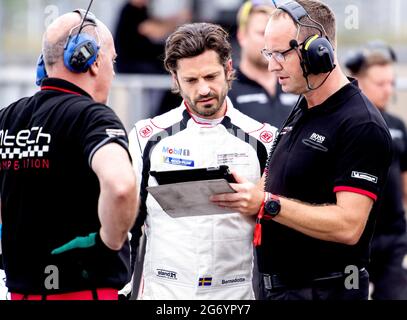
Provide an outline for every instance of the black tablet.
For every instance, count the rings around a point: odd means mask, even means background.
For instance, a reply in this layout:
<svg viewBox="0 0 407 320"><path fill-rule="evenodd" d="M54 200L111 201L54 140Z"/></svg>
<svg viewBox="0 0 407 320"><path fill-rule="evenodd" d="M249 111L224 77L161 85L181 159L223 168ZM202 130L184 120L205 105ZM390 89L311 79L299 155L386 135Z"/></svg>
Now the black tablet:
<svg viewBox="0 0 407 320"><path fill-rule="evenodd" d="M154 177L157 181L159 185L178 183L183 182L194 181L209 180L220 179L224 179L230 183L237 183L234 177L229 170L229 167L226 165L222 165L218 167L201 168L195 169L180 170L168 171L149 171L150 175Z"/></svg>

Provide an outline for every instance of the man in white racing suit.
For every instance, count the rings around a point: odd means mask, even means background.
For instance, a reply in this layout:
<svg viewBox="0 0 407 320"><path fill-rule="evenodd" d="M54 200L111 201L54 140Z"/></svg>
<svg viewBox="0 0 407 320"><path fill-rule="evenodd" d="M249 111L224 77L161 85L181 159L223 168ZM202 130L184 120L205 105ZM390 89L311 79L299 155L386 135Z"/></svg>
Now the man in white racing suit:
<svg viewBox="0 0 407 320"><path fill-rule="evenodd" d="M139 299L253 299L252 277L253 259L253 238L254 220L238 213L206 215L173 218L166 214L154 198L148 194L146 187L157 185L156 179L149 175L150 170L162 171L212 167L227 164L231 170L254 182L259 180L264 169L268 153L276 133L276 128L257 122L235 109L227 96L233 77L231 50L227 34L220 26L206 23L195 23L179 27L167 40L165 66L173 77L175 87L184 99L180 106L160 116L137 122L129 135L130 149L135 169L141 179L141 201L140 213L132 233L132 257L135 257L143 223L147 239L142 280L139 292Z"/></svg>

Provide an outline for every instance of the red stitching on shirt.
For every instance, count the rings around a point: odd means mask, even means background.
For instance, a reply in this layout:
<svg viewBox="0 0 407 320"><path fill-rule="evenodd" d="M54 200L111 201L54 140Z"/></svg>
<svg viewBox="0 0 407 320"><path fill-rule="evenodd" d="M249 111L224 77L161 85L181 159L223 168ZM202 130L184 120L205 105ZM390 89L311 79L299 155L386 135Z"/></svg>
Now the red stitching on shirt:
<svg viewBox="0 0 407 320"><path fill-rule="evenodd" d="M338 186L334 188L334 192L346 191L361 194L367 196L375 201L377 201L377 195L374 194L374 193L361 189L352 187L344 186Z"/></svg>
<svg viewBox="0 0 407 320"><path fill-rule="evenodd" d="M83 96L81 94L70 90L60 88L51 86L44 86L40 88L42 89L40 90L50 90L61 91L61 92L74 94L79 96Z"/></svg>

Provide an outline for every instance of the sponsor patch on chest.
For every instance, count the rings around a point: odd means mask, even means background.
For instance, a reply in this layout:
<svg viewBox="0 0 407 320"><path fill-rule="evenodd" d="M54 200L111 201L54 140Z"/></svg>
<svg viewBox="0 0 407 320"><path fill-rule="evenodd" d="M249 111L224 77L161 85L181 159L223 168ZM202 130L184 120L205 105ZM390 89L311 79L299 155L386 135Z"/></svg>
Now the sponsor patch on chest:
<svg viewBox="0 0 407 320"><path fill-rule="evenodd" d="M327 152L328 150L328 148L327 147L323 145L326 140L326 137L320 134L314 132L314 133L311 134L310 137L302 140L302 143L309 147L310 147L317 150Z"/></svg>
<svg viewBox="0 0 407 320"><path fill-rule="evenodd" d="M218 165L246 165L250 162L248 161L249 157L250 156L246 153L225 153L223 154L218 154L217 157L217 161Z"/></svg>
<svg viewBox="0 0 407 320"><path fill-rule="evenodd" d="M168 164L181 166L194 167L196 162L192 159L187 159L191 156L191 152L190 149L185 148L181 147L171 146L163 146L161 151L163 155L163 162Z"/></svg>
<svg viewBox="0 0 407 320"><path fill-rule="evenodd" d="M195 164L194 160L179 158L167 156L164 156L163 158L163 162L172 165L185 166L190 167L194 167L195 165Z"/></svg>
<svg viewBox="0 0 407 320"><path fill-rule="evenodd" d="M325 136L315 133L312 133L312 134L309 139L312 141L322 144L325 140L326 139Z"/></svg>

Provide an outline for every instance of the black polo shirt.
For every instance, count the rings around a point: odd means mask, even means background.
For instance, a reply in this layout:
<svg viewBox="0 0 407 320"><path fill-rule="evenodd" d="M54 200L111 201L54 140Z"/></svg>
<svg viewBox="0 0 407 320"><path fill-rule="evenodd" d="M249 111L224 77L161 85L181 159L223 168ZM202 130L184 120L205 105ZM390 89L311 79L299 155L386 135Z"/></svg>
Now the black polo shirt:
<svg viewBox="0 0 407 320"><path fill-rule="evenodd" d="M381 112L382 115L389 129L392 138L393 146L393 156L391 165L389 171L386 185L383 192L383 199L378 214L375 231L375 235L390 234L405 234L406 230L406 224L405 213L403 205L403 187L402 176L403 172L407 171L407 132L404 124L401 119L386 112Z"/></svg>
<svg viewBox="0 0 407 320"><path fill-rule="evenodd" d="M84 91L71 83L58 79L47 79L43 81L41 90L31 97L22 99L0 111L0 186L3 228L2 242L4 263L7 279L7 286L11 292L33 294L46 294L102 287L121 288L129 279L129 248L127 243L121 251L112 251L103 245L93 247L86 249L75 249L59 255L51 256L51 251L75 238L99 231L98 202L100 191L98 179L90 166L93 154L102 146L111 142L118 143L127 150L128 139L123 126L113 111L105 105L97 103ZM47 290L45 281L56 269L48 266L57 266L59 291Z"/></svg>
<svg viewBox="0 0 407 320"><path fill-rule="evenodd" d="M280 86L276 83L276 95L272 96L257 82L248 78L240 69L236 69L236 79L232 85L232 89L229 91L228 96L231 100L235 108L261 123L268 123L280 129L282 125L290 113L294 105L298 99L298 96L282 92Z"/></svg>
<svg viewBox="0 0 407 320"><path fill-rule="evenodd" d="M266 191L289 198L316 205L336 204L336 191L346 191L360 193L377 201L386 178L391 156L391 138L386 125L379 112L360 91L355 81L343 87L320 105L308 109L304 97L300 102L298 111L281 131L280 140L270 160L266 180ZM260 271L266 273L278 273L292 278L296 277L309 279L328 272L343 272L347 265L367 266L369 254L369 244L373 230L375 218L374 212L370 217L359 243L353 246L315 239L285 226L274 221L263 221L262 245L258 249Z"/></svg>

